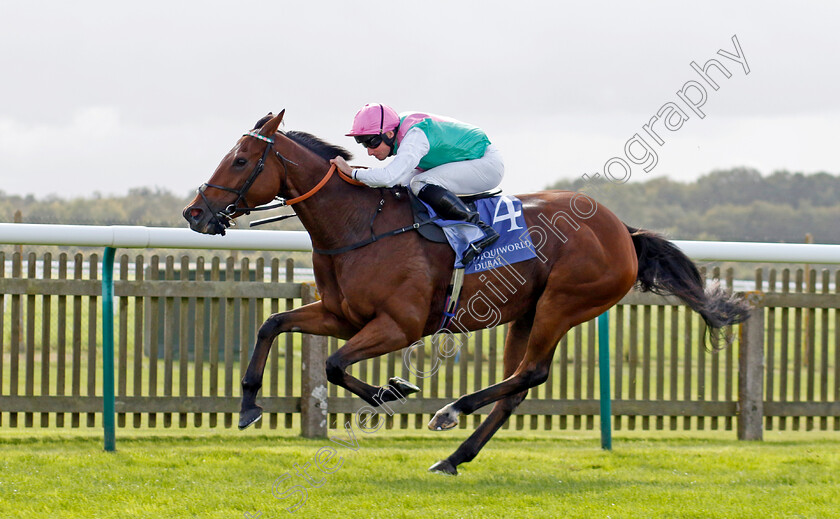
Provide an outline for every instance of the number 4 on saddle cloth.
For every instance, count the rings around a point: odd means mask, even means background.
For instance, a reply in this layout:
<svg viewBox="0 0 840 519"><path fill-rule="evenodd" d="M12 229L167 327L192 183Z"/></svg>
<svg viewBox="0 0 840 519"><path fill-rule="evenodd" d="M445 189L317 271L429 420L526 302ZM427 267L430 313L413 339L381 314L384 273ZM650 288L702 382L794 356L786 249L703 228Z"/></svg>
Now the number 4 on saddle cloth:
<svg viewBox="0 0 840 519"><path fill-rule="evenodd" d="M470 208L479 212L481 220L490 225L499 233L500 237L494 244L487 248L468 265L464 265L462 259L471 244L484 238L484 233L475 225L461 221L437 219L434 210L427 204L410 193L415 222L419 223L433 219L436 226L424 225L417 229L425 238L437 242L448 242L455 253L454 269L465 268L466 274L489 270L507 264L511 264L535 258L536 254L524 219L521 201L513 196L504 195L494 196L493 192L460 197Z"/></svg>

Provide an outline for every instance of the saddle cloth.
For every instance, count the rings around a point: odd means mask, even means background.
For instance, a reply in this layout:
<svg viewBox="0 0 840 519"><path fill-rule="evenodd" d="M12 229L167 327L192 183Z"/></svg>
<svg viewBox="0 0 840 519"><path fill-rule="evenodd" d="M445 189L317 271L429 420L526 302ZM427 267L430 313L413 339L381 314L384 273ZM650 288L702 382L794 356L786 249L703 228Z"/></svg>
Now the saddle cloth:
<svg viewBox="0 0 840 519"><path fill-rule="evenodd" d="M469 264L465 266L462 262L463 256L470 244L480 240L485 234L476 226L465 222L439 219L433 222L438 226L424 225L418 229L424 237L432 241L449 243L455 253L454 268L466 268L465 274L480 272L534 258L536 254L523 215L521 201L514 196L503 195L482 198L476 197L461 197L470 208L478 211L482 221L491 225L501 237ZM431 206L411 195L416 223L437 216Z"/></svg>

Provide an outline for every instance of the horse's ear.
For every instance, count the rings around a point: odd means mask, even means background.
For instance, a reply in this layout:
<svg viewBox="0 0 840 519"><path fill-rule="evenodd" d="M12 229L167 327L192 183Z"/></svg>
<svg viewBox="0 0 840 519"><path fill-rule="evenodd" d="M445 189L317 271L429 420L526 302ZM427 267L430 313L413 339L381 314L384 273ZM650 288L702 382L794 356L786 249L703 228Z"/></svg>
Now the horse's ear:
<svg viewBox="0 0 840 519"><path fill-rule="evenodd" d="M270 136L277 132L277 130L282 122L285 111L284 108L278 115L274 116L265 123L261 128L260 133L265 136Z"/></svg>

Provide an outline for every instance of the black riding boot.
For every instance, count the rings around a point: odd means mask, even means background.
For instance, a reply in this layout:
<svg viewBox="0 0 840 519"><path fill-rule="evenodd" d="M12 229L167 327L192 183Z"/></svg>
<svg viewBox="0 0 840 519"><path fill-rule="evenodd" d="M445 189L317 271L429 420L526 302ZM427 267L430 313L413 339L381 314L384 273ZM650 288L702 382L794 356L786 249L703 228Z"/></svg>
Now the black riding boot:
<svg viewBox="0 0 840 519"><path fill-rule="evenodd" d="M462 262L466 266L475 258L480 255L481 251L493 243L499 238L499 234L490 226L481 220L477 211L472 211L453 193L437 185L428 184L421 188L417 197L431 206L439 216L449 220L461 220L476 225L484 234L484 238L473 244L463 255Z"/></svg>

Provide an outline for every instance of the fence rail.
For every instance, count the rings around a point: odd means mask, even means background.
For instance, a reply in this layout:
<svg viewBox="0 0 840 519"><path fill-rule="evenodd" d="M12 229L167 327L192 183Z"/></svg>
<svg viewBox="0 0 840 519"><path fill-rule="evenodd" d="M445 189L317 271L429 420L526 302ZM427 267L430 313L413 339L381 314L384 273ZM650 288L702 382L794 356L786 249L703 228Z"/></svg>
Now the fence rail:
<svg viewBox="0 0 840 519"><path fill-rule="evenodd" d="M751 431L766 429L840 429L840 270L758 270L755 282L753 327L732 329L733 345L714 354L705 350L703 320L673 299L631 292L610 314L612 345L613 426L617 429L689 429L734 430L751 418ZM248 361L256 328L271 313L296 307L313 298L312 288L295 280L292 261L254 261L215 256L192 263L185 257L121 255L114 275L116 406L118 427L231 427L238 408L239 382ZM100 255L28 253L0 257L0 427L88 427L100 424L102 404L101 304ZM473 333L457 356L442 358L437 376L420 380L410 372L399 352L353 366L354 375L376 385L396 374L420 385L423 392L394 407L394 416L381 415L386 428L421 428L439 407L461 395L500 380L505 327ZM507 426L532 429L591 429L597 426L600 393L595 321L576 327L560 342L547 383L532 390ZM354 418L363 401L332 385L320 399L307 389L313 370L306 371L305 359L326 355L340 347L342 341L284 334L271 350L260 401L268 417L260 427L297 427L301 412L314 403L327 410L326 426L336 427ZM418 370L430 369L434 347L429 341L414 363ZM475 426L486 409L460 421L462 428ZM723 272L723 283L732 286L732 273Z"/></svg>

